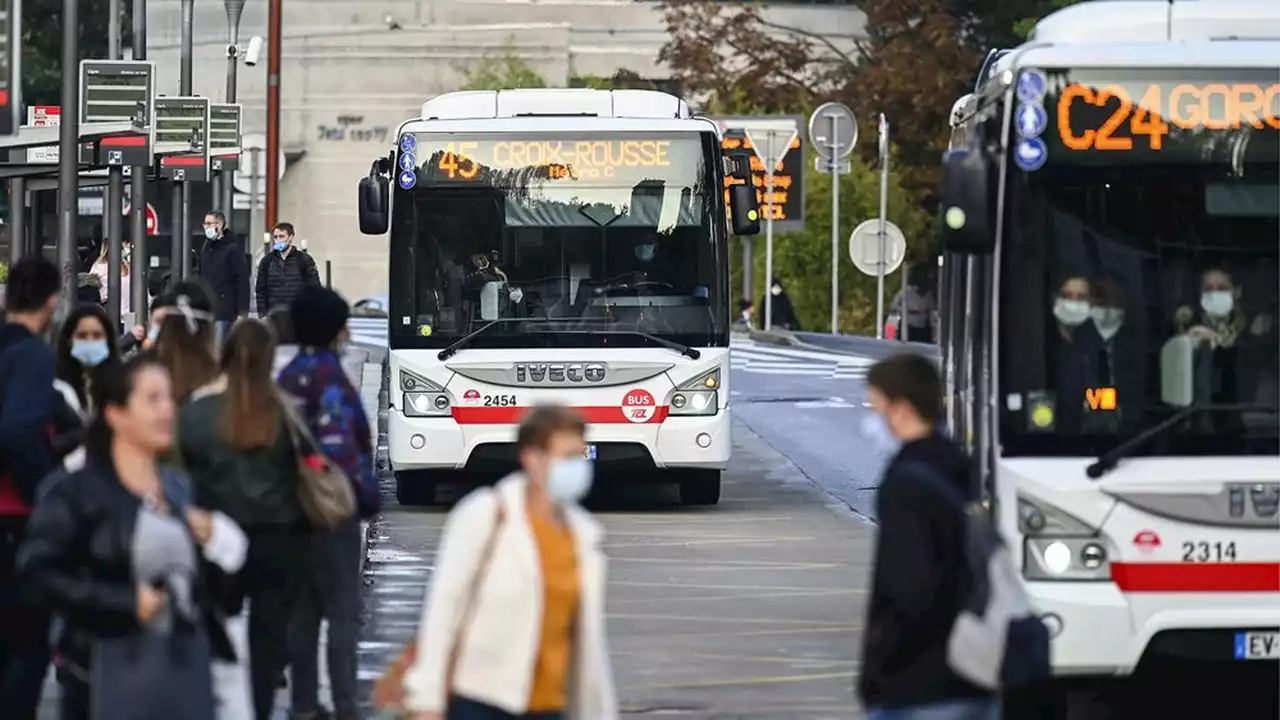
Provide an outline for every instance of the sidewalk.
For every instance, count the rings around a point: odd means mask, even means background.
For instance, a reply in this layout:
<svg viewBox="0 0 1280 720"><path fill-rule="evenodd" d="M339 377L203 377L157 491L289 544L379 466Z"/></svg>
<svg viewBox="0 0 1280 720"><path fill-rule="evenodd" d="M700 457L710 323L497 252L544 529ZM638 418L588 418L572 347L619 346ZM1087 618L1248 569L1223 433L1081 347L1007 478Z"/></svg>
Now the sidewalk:
<svg viewBox="0 0 1280 720"><path fill-rule="evenodd" d="M370 420L373 443L376 449L378 437L378 397L382 383L382 364L366 363L363 368L363 375L360 389L366 412ZM51 671L46 678L44 698L38 720L58 720L58 705L59 689L54 679L54 675ZM320 684L320 703L328 708L332 705L329 690L327 662L325 658L327 627L322 626L319 656ZM287 688L282 688L277 697L276 720L288 720L289 697ZM250 718L228 718L224 720L253 720ZM367 523L364 528L366 542L368 527ZM362 565L364 560L364 552L361 556Z"/></svg>

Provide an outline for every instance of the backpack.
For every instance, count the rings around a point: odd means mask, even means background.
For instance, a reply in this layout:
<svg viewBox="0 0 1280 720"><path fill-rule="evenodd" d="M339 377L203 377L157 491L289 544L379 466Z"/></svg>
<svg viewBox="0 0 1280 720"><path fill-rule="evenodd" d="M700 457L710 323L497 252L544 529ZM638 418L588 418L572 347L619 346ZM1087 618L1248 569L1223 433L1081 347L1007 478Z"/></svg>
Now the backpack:
<svg viewBox="0 0 1280 720"><path fill-rule="evenodd" d="M953 484L941 477L936 469L922 463L911 463L916 476L926 479L929 485L947 497L965 516L964 560L970 585L948 639L947 648L948 665L958 676L979 687L993 691L1031 686L1050 679L1050 634L1033 607L1012 553L993 524L988 511L981 503L967 501Z"/></svg>

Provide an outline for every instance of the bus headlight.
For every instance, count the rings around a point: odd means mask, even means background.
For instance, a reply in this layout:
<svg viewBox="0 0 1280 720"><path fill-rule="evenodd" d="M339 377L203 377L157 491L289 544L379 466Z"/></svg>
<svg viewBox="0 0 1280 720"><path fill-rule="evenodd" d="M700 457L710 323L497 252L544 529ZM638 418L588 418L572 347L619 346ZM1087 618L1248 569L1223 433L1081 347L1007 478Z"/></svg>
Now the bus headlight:
<svg viewBox="0 0 1280 720"><path fill-rule="evenodd" d="M1110 579L1109 551L1105 540L1096 529L1058 509L1049 505L1018 498L1019 529L1024 536L1023 574L1029 580L1101 581Z"/></svg>
<svg viewBox="0 0 1280 720"><path fill-rule="evenodd" d="M679 385L668 398L669 414L684 416L705 416L714 415L719 411L718 390L721 384L721 368L716 367L693 378Z"/></svg>
<svg viewBox="0 0 1280 720"><path fill-rule="evenodd" d="M451 415L451 401L446 393L438 392L405 392L403 396L402 409L406 417L442 417Z"/></svg>

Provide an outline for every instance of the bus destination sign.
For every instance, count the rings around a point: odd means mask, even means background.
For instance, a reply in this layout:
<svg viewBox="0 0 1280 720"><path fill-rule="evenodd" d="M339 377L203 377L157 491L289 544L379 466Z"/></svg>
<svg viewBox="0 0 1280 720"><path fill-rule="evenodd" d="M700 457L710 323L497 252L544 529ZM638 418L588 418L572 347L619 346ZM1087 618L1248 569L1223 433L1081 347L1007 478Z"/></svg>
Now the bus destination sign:
<svg viewBox="0 0 1280 720"><path fill-rule="evenodd" d="M750 167L752 183L757 189L757 198L760 206L762 225L767 212L772 212L775 231L779 233L801 232L804 227L804 198L803 191L804 153L799 132L782 158L782 162L774 170L772 206L768 204L768 188L766 167L755 152L743 129L735 126L733 118L720 119L723 128L722 139L722 149L727 153L747 153L750 157ZM744 181L731 177L725 177L725 203L727 212L729 200L729 187ZM804 128L806 118L797 118L797 127Z"/></svg>
<svg viewBox="0 0 1280 720"><path fill-rule="evenodd" d="M160 176L165 179L189 182L208 182L210 150L208 139L210 127L210 102L208 98L194 97L156 97L155 102L154 138L156 154L160 156Z"/></svg>
<svg viewBox="0 0 1280 720"><path fill-rule="evenodd" d="M81 161L89 164L113 166L150 166L152 162L151 120L153 115L154 89L154 64L146 61L120 61L86 60L80 63L80 96L79 119L82 127L92 123L119 122L132 122L133 128L129 133L105 137L101 141L82 145Z"/></svg>

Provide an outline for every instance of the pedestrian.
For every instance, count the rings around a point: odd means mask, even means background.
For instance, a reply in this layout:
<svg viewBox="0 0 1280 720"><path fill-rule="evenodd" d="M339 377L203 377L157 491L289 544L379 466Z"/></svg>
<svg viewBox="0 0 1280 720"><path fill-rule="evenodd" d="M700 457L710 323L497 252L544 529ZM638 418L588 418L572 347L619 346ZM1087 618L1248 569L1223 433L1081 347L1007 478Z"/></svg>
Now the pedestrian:
<svg viewBox="0 0 1280 720"><path fill-rule="evenodd" d="M162 295L150 297L148 308L149 313L147 318L137 317L137 323L127 332L122 333L117 343L120 355L126 357L139 350L150 349L155 343L164 314L163 306L168 300L166 296Z"/></svg>
<svg viewBox="0 0 1280 720"><path fill-rule="evenodd" d="M131 243L124 239L121 250L120 309L122 316L131 312L130 274L131 262ZM101 247L98 256L88 272L99 279L100 285L100 303L106 305L109 291L109 260L108 256L109 244L108 239L104 237L101 242Z"/></svg>
<svg viewBox="0 0 1280 720"><path fill-rule="evenodd" d="M404 706L421 718L456 720L565 719L611 720L619 716L605 635L605 557L600 548L602 529L579 504L592 486L593 464L584 457L584 420L571 409L550 405L533 408L522 418L516 440L520 469L491 488L478 489L458 503L447 519L416 640L416 659L403 677Z"/></svg>
<svg viewBox="0 0 1280 720"><path fill-rule="evenodd" d="M89 272L82 272L77 275L77 285L75 299L76 303L86 303L97 304L105 307L104 302L101 298L105 288L101 278Z"/></svg>
<svg viewBox="0 0 1280 720"><path fill-rule="evenodd" d="M27 526L39 482L57 467L50 440L58 405L53 354L42 339L60 299L61 275L57 266L41 257L29 257L10 266L5 289L5 324L0 329L0 468L0 590L0 704L7 719L35 720L50 658L48 636L49 616L45 609L26 600L15 574L15 556Z"/></svg>
<svg viewBox="0 0 1280 720"><path fill-rule="evenodd" d="M93 412L91 386L98 369L105 363L119 361L120 356L111 322L105 310L96 303L85 303L74 308L61 325L55 349L55 385L63 402L61 411L57 416L53 444L55 459L68 469L78 469L84 462L83 440L87 422Z"/></svg>
<svg viewBox="0 0 1280 720"><path fill-rule="evenodd" d="M210 671L212 657L231 652L202 573L202 556L233 569L243 557L244 538L229 518L194 506L189 480L177 470L162 467L157 459L172 445L175 409L166 369L151 356L141 354L128 362L106 364L95 379L93 394L97 408L86 439L87 461L84 468L45 480L18 557L19 574L35 598L64 619L57 639L62 720L141 720L153 718L214 719Z"/></svg>
<svg viewBox="0 0 1280 720"><path fill-rule="evenodd" d="M379 491L373 469L371 428L359 394L343 370L339 350L348 338L349 305L338 293L318 285L301 288L290 305L290 316L299 351L279 376L280 387L300 400L302 414L325 456L340 468L353 483L358 507L358 514L332 530L317 532L310 539L304 586L290 626L290 654L292 709L298 719L322 716L318 698L318 646L321 619L328 620L327 664L335 718L349 720L361 717L357 696L357 643L361 612L360 580L361 520L371 518L378 511Z"/></svg>
<svg viewBox="0 0 1280 720"><path fill-rule="evenodd" d="M953 501L935 482L953 483L958 496L969 498L977 496L970 460L958 445L940 433L937 424L942 414L942 383L933 361L911 352L880 361L868 371L867 382L871 410L862 433L876 446L893 453L877 491L876 506L879 530L858 690L871 720L995 720L1000 716L997 697L959 677L948 665L946 643L967 595L966 518L963 505Z"/></svg>
<svg viewBox="0 0 1280 720"><path fill-rule="evenodd" d="M929 266L924 263L910 266L907 275L907 282L905 287L899 291L891 301L889 313L901 317L900 324L906 328L906 341L929 343L934 341L934 318L937 308L932 285L932 276ZM900 329L898 336L901 341L903 334Z"/></svg>
<svg viewBox="0 0 1280 720"><path fill-rule="evenodd" d="M192 392L214 380L220 371L217 355L215 317L209 293L200 281L182 281L165 296L166 303L156 310L164 313L152 348L160 362L169 370L175 402L182 404Z"/></svg>
<svg viewBox="0 0 1280 720"><path fill-rule="evenodd" d="M202 507L223 512L238 524L249 538L248 556L239 578L239 586L248 602L248 677L255 717L266 720L272 716L277 683L288 656L286 629L307 561L309 525L298 497L298 450L293 447L282 408L282 397L271 374L275 343L271 329L259 320L245 319L232 327L221 357L221 374L212 382L195 391L180 411L178 441L182 462L194 481L196 502ZM231 700L248 700L249 693Z"/></svg>
<svg viewBox="0 0 1280 720"><path fill-rule="evenodd" d="M772 297L769 303L770 311L770 327L792 331L797 331L801 329L791 301L781 281L775 279L768 291ZM766 299L762 297L759 306L766 307Z"/></svg>
<svg viewBox="0 0 1280 720"><path fill-rule="evenodd" d="M221 211L211 210L205 216L203 225L206 240L199 253L199 277L210 290L220 338L224 338L232 322L249 313L249 267L244 252L243 240L228 229L225 215Z"/></svg>
<svg viewBox="0 0 1280 720"><path fill-rule="evenodd" d="M277 307L287 307L302 286L321 286L316 263L309 253L295 247L295 228L291 223L281 222L272 229L272 244L269 252L264 255L259 263L255 283L258 315L264 317Z"/></svg>
<svg viewBox="0 0 1280 720"><path fill-rule="evenodd" d="M754 330L753 321L755 306L750 299L742 298L738 301L739 315L735 322L736 327L746 331Z"/></svg>

